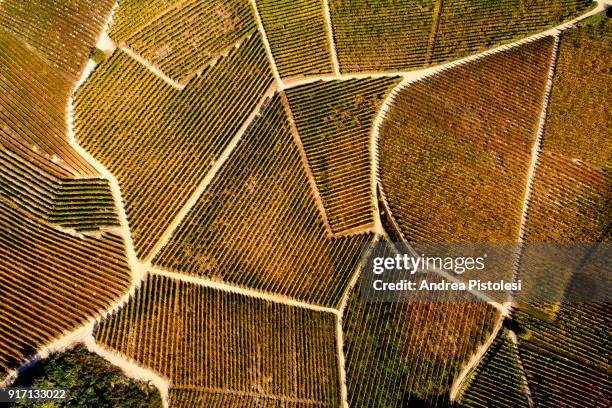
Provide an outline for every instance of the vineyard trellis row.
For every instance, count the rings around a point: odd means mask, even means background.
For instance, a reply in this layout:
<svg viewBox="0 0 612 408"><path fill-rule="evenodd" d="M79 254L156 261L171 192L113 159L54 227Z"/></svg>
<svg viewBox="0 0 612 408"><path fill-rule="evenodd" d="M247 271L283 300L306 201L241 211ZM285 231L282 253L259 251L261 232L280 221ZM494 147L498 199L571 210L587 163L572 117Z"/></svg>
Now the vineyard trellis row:
<svg viewBox="0 0 612 408"><path fill-rule="evenodd" d="M282 78L297 76L308 76L332 73L332 60L331 51L325 28L323 0L301 0L299 6L293 0L257 0L256 4L274 59Z"/></svg>
<svg viewBox="0 0 612 408"><path fill-rule="evenodd" d="M249 0L239 0L202 2L198 0L193 0L179 3L157 16L127 38L121 40L121 45L128 47L175 81L184 85L196 75L238 46L257 31ZM117 14L121 16L122 8L127 8L131 4L120 1Z"/></svg>
<svg viewBox="0 0 612 408"><path fill-rule="evenodd" d="M102 228L117 226L118 222L113 199L106 179L99 178L74 179L63 168L43 159L36 162L34 153L28 153L27 157L8 146L2 146L0 153L0 193L11 198L16 205L53 225L60 226L67 229L74 229L78 231L96 231ZM45 171L45 167L50 171Z"/></svg>

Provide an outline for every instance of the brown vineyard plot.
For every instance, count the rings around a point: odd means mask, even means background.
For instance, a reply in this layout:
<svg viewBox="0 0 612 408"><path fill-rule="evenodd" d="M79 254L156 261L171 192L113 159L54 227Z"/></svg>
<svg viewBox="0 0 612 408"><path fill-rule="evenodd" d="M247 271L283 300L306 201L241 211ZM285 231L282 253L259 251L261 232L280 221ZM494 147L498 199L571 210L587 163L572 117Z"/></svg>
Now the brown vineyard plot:
<svg viewBox="0 0 612 408"><path fill-rule="evenodd" d="M102 323L96 333L97 341L170 379L172 383L170 393L171 405L179 407L208 406L254 406L257 401L266 406L280 406L298 407L316 405L335 407L339 404L339 386L335 329L336 315L279 304L182 282L153 274L148 277L130 304L115 316Z"/></svg>
<svg viewBox="0 0 612 408"><path fill-rule="evenodd" d="M98 238L78 237L57 230L18 207L2 194L0 200L0 291L2 298L0 305L0 377L6 376L7 371L18 367L39 350L58 337L77 328L91 318L103 312L118 298L126 292L130 283L130 273L121 239L114 234L104 233Z"/></svg>
<svg viewBox="0 0 612 408"><path fill-rule="evenodd" d="M339 234L367 228L373 225L373 214L371 144L373 122L380 109L384 99L398 82L398 78L382 78L357 80L318 82L287 90L287 96L291 111L310 166L324 205L332 232Z"/></svg>
<svg viewBox="0 0 612 408"><path fill-rule="evenodd" d="M361 244L367 243L372 237L368 234L345 238L331 238L318 209L280 99L277 95L266 107L236 148L232 155L199 199L155 260L154 264L171 270L228 282L247 287L275 293L326 306L336 306L359 262Z"/></svg>
<svg viewBox="0 0 612 408"><path fill-rule="evenodd" d="M392 213L408 241L437 242L512 242L517 240L524 192L531 151L536 135L553 42L552 38L547 37L443 72L408 85L397 94L380 129L380 175L383 189Z"/></svg>

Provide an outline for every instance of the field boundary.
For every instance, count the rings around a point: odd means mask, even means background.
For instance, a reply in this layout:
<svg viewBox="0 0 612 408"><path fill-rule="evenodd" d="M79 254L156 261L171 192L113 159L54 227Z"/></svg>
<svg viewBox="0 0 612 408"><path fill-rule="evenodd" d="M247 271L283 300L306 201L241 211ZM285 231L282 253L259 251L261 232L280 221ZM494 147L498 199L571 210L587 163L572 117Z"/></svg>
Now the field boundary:
<svg viewBox="0 0 612 408"><path fill-rule="evenodd" d="M280 95L281 101L290 125L293 141L299 152L302 165L306 173L311 189L311 191L320 215L326 227L328 235L330 238L335 236L330 224L324 203L311 167L309 163L307 154L300 136L290 105L288 98L285 92L281 90Z"/></svg>
<svg viewBox="0 0 612 408"><path fill-rule="evenodd" d="M462 369L452 385L450 392L450 401L454 403L456 400L459 393L462 389L466 380L469 380L469 375L471 371L477 367L487 352L502 328L503 327L503 323L506 317L500 313L490 336L479 348L472 356Z"/></svg>
<svg viewBox="0 0 612 408"><path fill-rule="evenodd" d="M431 60L435 49L435 45L444 7L444 0L437 0L434 5L432 23L432 28L430 32L430 36L427 50L424 61L425 65L431 64Z"/></svg>
<svg viewBox="0 0 612 408"><path fill-rule="evenodd" d="M326 28L326 32L331 55L332 69L335 75L338 76L340 75L340 69L337 50L335 42L335 37L332 22L330 9L329 4L329 0L323 0L323 9L324 21Z"/></svg>
<svg viewBox="0 0 612 408"><path fill-rule="evenodd" d="M508 332L508 336L510 339L514 348L523 384L523 389L527 397L529 406L530 408L534 408L535 406L532 395L529 385L528 379L520 355L519 342L515 332L509 328Z"/></svg>
<svg viewBox="0 0 612 408"><path fill-rule="evenodd" d="M262 38L262 40L272 71L274 77L276 82L279 89L283 89L283 81L280 76L278 68L273 55L261 17L258 9L256 0L249 0L253 9L256 24L259 32Z"/></svg>
<svg viewBox="0 0 612 408"><path fill-rule="evenodd" d="M126 46L123 46L119 48L122 52L124 52L128 55L133 59L145 67L150 71L169 85L176 89L180 91L184 89L185 85L179 83L174 80L166 75L161 70L141 56L137 53Z"/></svg>
<svg viewBox="0 0 612 408"><path fill-rule="evenodd" d="M225 282L218 281L177 272L170 271L159 267L152 266L148 269L150 274L169 278L173 280L215 289L221 291L259 299L289 306L298 307L324 313L330 313L336 315L339 313L337 309L318 305L306 302L285 296L240 286Z"/></svg>
<svg viewBox="0 0 612 408"><path fill-rule="evenodd" d="M115 352L96 342L93 335L94 329L92 326L91 330L81 341L89 351L96 354L121 370L127 377L149 383L153 385L158 389L162 403L164 408L168 408L170 404L169 397L169 390L171 385L171 381L152 370L143 366L119 353Z"/></svg>
<svg viewBox="0 0 612 408"><path fill-rule="evenodd" d="M527 220L530 207L532 190L542 148L544 131L547 119L548 108L552 92L552 88L555 75L561 38L561 33L557 33L553 46L550 59L548 75L543 97L537 132L533 144L530 155L530 162L527 173L522 203L521 216L519 224L518 239L518 245L513 266L512 275L512 281L517 282L524 248ZM513 302L513 293L511 292L508 301Z"/></svg>

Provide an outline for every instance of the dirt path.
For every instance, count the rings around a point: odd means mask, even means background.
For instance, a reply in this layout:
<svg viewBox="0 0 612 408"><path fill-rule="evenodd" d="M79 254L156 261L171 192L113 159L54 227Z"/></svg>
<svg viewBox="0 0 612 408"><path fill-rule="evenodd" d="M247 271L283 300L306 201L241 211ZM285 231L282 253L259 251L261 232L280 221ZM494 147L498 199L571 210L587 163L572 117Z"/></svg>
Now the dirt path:
<svg viewBox="0 0 612 408"><path fill-rule="evenodd" d="M459 375L452 384L450 392L450 398L451 402L455 402L459 392L471 371L476 368L488 350L502 328L505 317L504 315L500 314L496 322L492 332L486 342L482 344L476 352L470 359L466 365L464 366Z"/></svg>
<svg viewBox="0 0 612 408"><path fill-rule="evenodd" d="M257 7L256 0L249 0L252 6L256 21L257 26L262 38L268 59L270 63L272 69L273 75L275 79L279 89L283 89L283 82L280 76L279 71L274 58L267 36L266 32L263 26L262 20Z"/></svg>
<svg viewBox="0 0 612 408"><path fill-rule="evenodd" d="M285 92L281 92L280 95L282 104L287 115L294 141L297 148L298 148L302 163L307 175L316 204L317 207L326 227L329 237L333 237L334 235L328 219L327 213L311 167L297 128L297 126L293 116L291 108Z"/></svg>
<svg viewBox="0 0 612 408"><path fill-rule="evenodd" d="M338 310L333 308L313 304L273 293L269 293L254 289L252 289L231 284L198 277L170 271L157 267L150 267L150 273L155 275L167 277L171 279L183 282L216 289L222 291L246 296L272 302L311 310L319 312L328 313L338 315Z"/></svg>
<svg viewBox="0 0 612 408"><path fill-rule="evenodd" d="M330 10L329 4L329 0L323 0L323 4L324 20L326 28L326 32L328 40L331 56L332 64L332 68L335 75L338 76L340 75L340 69L338 60L338 56L336 47Z"/></svg>
<svg viewBox="0 0 612 408"><path fill-rule="evenodd" d="M518 239L518 243L521 244L525 241L525 231L530 204L533 185L538 162L542 147L542 139L544 131L549 103L551 95L553 81L555 73L559 47L560 43L560 33L556 34L549 69L547 83L545 89L539 120L538 128L531 152L530 160L522 203L521 216L519 226ZM517 251L512 274L513 283L517 281L520 267L520 263L523 252L523 245L518 245ZM512 292L509 297L509 301L513 300Z"/></svg>
<svg viewBox="0 0 612 408"><path fill-rule="evenodd" d="M178 90L184 90L185 85L175 81L171 78L166 75L159 69L150 63L145 59L135 52L126 46L121 46L120 50L126 53L132 58L144 66L161 79L168 84Z"/></svg>

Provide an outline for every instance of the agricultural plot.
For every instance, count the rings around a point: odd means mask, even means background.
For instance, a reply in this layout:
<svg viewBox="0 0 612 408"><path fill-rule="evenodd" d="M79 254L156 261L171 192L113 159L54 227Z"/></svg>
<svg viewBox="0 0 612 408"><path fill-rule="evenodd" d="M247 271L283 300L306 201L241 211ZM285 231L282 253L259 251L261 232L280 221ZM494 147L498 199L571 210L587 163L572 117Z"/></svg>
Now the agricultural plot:
<svg viewBox="0 0 612 408"><path fill-rule="evenodd" d="M602 15L594 16L592 22L563 33L553 84L552 94L544 129L542 148L535 172L525 226L525 239L529 242L572 243L609 242L611 235L610 225L612 180L610 172L611 164L609 134L610 123L607 92L605 86L611 77L609 70L610 65L603 51L610 48L606 38L610 40L610 22ZM527 251L523 256L522 265L547 265L548 269L555 268L559 288L549 288L555 294L573 297L574 292L559 292L570 276L586 278L600 280L596 276L599 272L593 269L593 259L588 260L589 269L580 266L584 264L577 258L583 250L579 249L568 255L558 254L542 260L537 251ZM520 277L534 281L540 277L546 279L546 268L540 266L541 272L534 271L532 276L527 276L522 268Z"/></svg>
<svg viewBox="0 0 612 408"><path fill-rule="evenodd" d="M115 174L119 181L126 204L126 211L138 255L145 257L243 123L261 100L272 79L263 46L258 36L254 36L238 49L205 71L180 92L170 86L123 52L117 52L112 58L100 65L75 96L75 120L76 134L80 144Z"/></svg>
<svg viewBox="0 0 612 408"><path fill-rule="evenodd" d="M150 274L131 303L115 316L100 325L96 333L96 340L105 346L121 353L172 381L171 406L255 406L257 402L266 406L297 406L318 405L334 407L339 405L339 386L334 315L280 304L182 282Z"/></svg>
<svg viewBox="0 0 612 408"><path fill-rule="evenodd" d="M113 199L107 180L94 178L88 179L74 179L63 168L45 160L36 161L34 153L30 153L25 157L7 147L0 149L0 193L12 199L14 203L24 210L32 212L36 216L43 219L48 223L70 229L83 230L97 230L103 227L114 226L118 225Z"/></svg>
<svg viewBox="0 0 612 408"><path fill-rule="evenodd" d="M343 321L348 397L349 406L364 407L447 406L451 386L462 367L490 334L496 317L496 310L484 302L444 302L366 303L361 300L358 287L351 295Z"/></svg>
<svg viewBox="0 0 612 408"><path fill-rule="evenodd" d="M341 72L366 72L390 70L404 70L422 66L425 62L432 30L439 11L439 5L434 1L423 1L415 0L403 1L385 0L381 1L353 0L328 0Z"/></svg>
<svg viewBox="0 0 612 408"><path fill-rule="evenodd" d="M95 46L98 37L111 11L114 0L77 0L68 2L59 0L3 0L0 4L0 31L11 33L16 38L33 48L34 52L50 63L51 67L60 75L69 80L74 81L78 79L86 62L91 48ZM30 74L35 74L35 69L29 67L26 71Z"/></svg>
<svg viewBox="0 0 612 408"><path fill-rule="evenodd" d="M406 239L413 242L515 242L518 237L522 203L530 157L537 130L543 99L553 40L548 37L453 68L411 84L399 91L380 128L380 174L382 187L392 214Z"/></svg>
<svg viewBox="0 0 612 408"><path fill-rule="evenodd" d="M470 408L486 408L495 406L506 407L529 408L529 401L525 389L525 385L516 350L506 330L501 330L489 349L474 372L473 372L458 401L461 407Z"/></svg>
<svg viewBox="0 0 612 408"><path fill-rule="evenodd" d="M119 237L109 233L102 233L100 238L78 237L58 231L20 208L4 196L0 196L0 291L2 298L0 305L0 377L4 377L8 370L17 368L41 348L60 336L77 328L93 317L103 312L117 299L125 293L130 283L130 271L125 258L125 250Z"/></svg>
<svg viewBox="0 0 612 408"><path fill-rule="evenodd" d="M398 81L397 77L342 81L318 82L287 90L287 97L299 135L303 145L326 211L327 219L333 233L340 234L372 227L374 206L372 194L371 147L371 137L373 122L385 98Z"/></svg>
<svg viewBox="0 0 612 408"><path fill-rule="evenodd" d="M194 1L181 2L165 11L122 42L174 80L183 84L223 55L227 54L249 36L255 34L256 26L249 0L211 1L192 0Z"/></svg>
<svg viewBox="0 0 612 408"><path fill-rule="evenodd" d="M0 145L23 152L24 157L35 156L52 166L56 163L74 175L93 175L96 171L68 145L65 115L71 84L58 73L41 57L24 43L13 36L0 31ZM1 3L0 9L5 5Z"/></svg>
<svg viewBox="0 0 612 408"><path fill-rule="evenodd" d="M277 95L267 106L239 143L231 156L209 185L153 263L166 269L228 282L242 286L288 296L313 303L329 306L336 306L359 262L361 245L373 238L368 234L345 238L331 238L318 209L297 147L280 99Z"/></svg>
<svg viewBox="0 0 612 408"><path fill-rule="evenodd" d="M535 403L542 407L599 407L609 405L609 400L612 390L612 384L609 374L609 350L610 328L609 308L606 303L564 303L559 305L557 313L551 318L543 314L539 316L532 312L526 313L519 310L513 315L519 330L519 343L520 355Z"/></svg>
<svg viewBox="0 0 612 408"><path fill-rule="evenodd" d="M566 31L562 34L561 41L554 79L543 141L544 149L603 169L612 167L612 140L609 135L612 128L612 113L609 102L610 98L609 85L612 81L610 57L612 50L612 22L603 13L593 17L577 28Z"/></svg>
<svg viewBox="0 0 612 408"><path fill-rule="evenodd" d="M313 75L331 73L332 69L331 52L325 26L323 0L302 0L298 1L286 0L257 0L257 6L280 76L284 78L288 77Z"/></svg>
<svg viewBox="0 0 612 408"><path fill-rule="evenodd" d="M571 158L550 152L545 148L540 157L534 180L525 228L527 242L597 242L609 239L609 225L612 206L610 199L612 181L610 173L588 163L581 163Z"/></svg>
<svg viewBox="0 0 612 408"><path fill-rule="evenodd" d="M444 0L439 25L431 53L432 57L431 63L438 63L460 57L522 37L557 25L583 13L594 3L590 0L562 0L558 1L504 0L494 2L487 0Z"/></svg>

